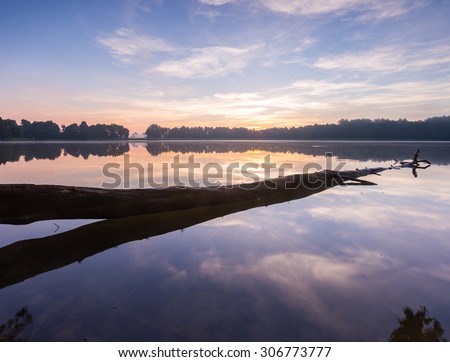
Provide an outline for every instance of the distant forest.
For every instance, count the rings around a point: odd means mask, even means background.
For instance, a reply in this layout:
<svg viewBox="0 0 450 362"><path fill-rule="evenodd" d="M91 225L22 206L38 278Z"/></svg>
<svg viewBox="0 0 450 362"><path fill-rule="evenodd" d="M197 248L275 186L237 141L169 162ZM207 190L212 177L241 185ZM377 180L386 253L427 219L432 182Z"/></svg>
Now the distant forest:
<svg viewBox="0 0 450 362"><path fill-rule="evenodd" d="M183 127L168 128L153 124L145 131L148 139L210 139L263 140L378 140L435 140L450 141L450 116L430 117L423 121L409 121L405 119L396 120L382 119L356 119L352 120L342 119L336 124L320 124L296 127L277 127L260 130L254 130L241 127L237 128L219 127Z"/></svg>
<svg viewBox="0 0 450 362"><path fill-rule="evenodd" d="M127 139L129 135L129 130L122 126L114 124L108 125L103 124L89 125L83 121L79 125L75 123L61 127L52 121L38 121L30 122L24 119L19 124L14 120L0 118L0 140L22 139L37 140L100 140Z"/></svg>
<svg viewBox="0 0 450 362"><path fill-rule="evenodd" d="M220 139L231 140L408 140L431 141L450 141L450 116L436 116L420 121L409 121L405 119L394 120L384 119L356 119L352 120L342 119L336 124L319 124L295 127L277 127L260 130L256 130L240 127L179 127L169 128L154 124L150 125L145 132L147 139L164 140L199 140L203 139L208 140ZM28 139L33 140L98 140L129 139L129 130L123 126L115 124L107 125L103 124L89 125L85 122L60 127L52 121L38 121L30 122L24 119L19 124L14 120L0 118L0 140Z"/></svg>

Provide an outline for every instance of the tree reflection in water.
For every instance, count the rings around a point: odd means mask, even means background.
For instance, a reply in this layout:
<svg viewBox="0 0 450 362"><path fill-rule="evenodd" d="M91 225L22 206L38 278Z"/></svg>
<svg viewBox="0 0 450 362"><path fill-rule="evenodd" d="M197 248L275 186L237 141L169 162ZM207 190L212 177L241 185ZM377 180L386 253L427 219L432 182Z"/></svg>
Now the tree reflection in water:
<svg viewBox="0 0 450 362"><path fill-rule="evenodd" d="M76 158L81 157L86 160L91 156L97 156L101 157L112 156L118 156L129 152L130 150L128 142L94 142L87 143L68 142L64 143L26 142L0 143L0 166L11 162L19 162L22 157L24 161L29 162L35 160L55 160L63 156L69 155Z"/></svg>
<svg viewBox="0 0 450 362"><path fill-rule="evenodd" d="M29 311L27 306L23 306L15 315L14 318L10 319L6 322L4 324L0 324L0 342L4 342L25 341L25 339L19 336L23 331L25 327L33 322L32 314Z"/></svg>
<svg viewBox="0 0 450 362"><path fill-rule="evenodd" d="M398 320L399 326L392 331L388 341L393 342L443 342L447 341L443 338L444 330L437 318L428 316L428 311L425 306L422 306L414 313L412 309L408 307L404 308L404 317Z"/></svg>

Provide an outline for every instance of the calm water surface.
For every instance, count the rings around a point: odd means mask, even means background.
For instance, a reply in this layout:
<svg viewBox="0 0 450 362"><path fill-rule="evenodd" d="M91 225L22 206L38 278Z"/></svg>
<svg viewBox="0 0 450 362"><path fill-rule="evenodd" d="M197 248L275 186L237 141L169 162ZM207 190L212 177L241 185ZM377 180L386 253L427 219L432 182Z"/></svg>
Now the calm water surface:
<svg viewBox="0 0 450 362"><path fill-rule="evenodd" d="M49 271L28 275L23 282L4 282L0 291L0 324L13 317L17 311L26 306L33 319L18 337L34 341L238 341L385 341L395 327L404 307L409 306L414 310L423 305L441 322L448 340L450 328L450 144L446 143L252 142L143 142L139 143L66 143L6 143L0 144L0 182L74 185L99 187L114 180L103 173L109 165L123 182L128 173L130 187L148 186L148 179L164 180L164 164L169 165L167 184L178 182L169 167L179 156L179 162L188 162L191 155L200 166L191 174L186 170L180 170L181 182L186 183L193 180L202 183L202 171L208 163L224 171L213 180L222 183L250 182L254 178L268 176L261 166L268 158L278 166L284 163L293 165L284 173L311 172L326 166L350 169L392 165L395 160L411 159L416 149L420 146L421 156L433 163L429 169L417 171L417 178L412 175L411 169L390 170L365 178L378 184L373 186L336 187L305 198L230 214L183 229L177 229L176 214L173 219L173 231L150 237L151 216L134 219L124 224L96 224L99 220L48 220L26 225L0 225L0 256L4 247L26 239L50 237L57 234L72 235L85 225L107 225L102 228L125 227L120 245L67 264L49 267ZM252 163L251 175L228 166L233 163ZM87 231L86 243L96 243L96 234ZM278 176L280 169L272 168L270 176ZM0 270L0 274L8 276L9 270ZM111 231L112 241L117 234ZM136 164L143 165L143 173Z"/></svg>

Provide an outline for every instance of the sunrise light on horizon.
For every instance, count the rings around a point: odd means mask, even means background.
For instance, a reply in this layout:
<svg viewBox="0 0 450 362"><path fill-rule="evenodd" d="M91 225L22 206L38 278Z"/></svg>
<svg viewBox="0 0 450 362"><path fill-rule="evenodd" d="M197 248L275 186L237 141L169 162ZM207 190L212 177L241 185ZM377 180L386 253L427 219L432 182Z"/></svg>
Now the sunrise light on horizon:
<svg viewBox="0 0 450 362"><path fill-rule="evenodd" d="M0 117L21 120L52 120L61 125L84 121L88 123L117 123L141 134L152 122L165 126L243 126L255 129L336 122L341 118L381 118L417 120L450 113L450 24L448 20L450 5L449 1L415 0L337 0L333 1L285 0L138 0L56 1L7 0L0 3L0 42L2 49L0 60Z"/></svg>

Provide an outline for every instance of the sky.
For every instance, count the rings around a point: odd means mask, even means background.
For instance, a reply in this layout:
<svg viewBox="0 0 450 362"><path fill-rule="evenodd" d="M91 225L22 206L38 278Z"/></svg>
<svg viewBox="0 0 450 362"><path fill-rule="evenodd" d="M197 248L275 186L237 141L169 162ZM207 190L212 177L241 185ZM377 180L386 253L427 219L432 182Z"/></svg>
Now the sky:
<svg viewBox="0 0 450 362"><path fill-rule="evenodd" d="M242 126L253 128L296 126L319 123L333 123L342 118L379 118L419 120L436 115L450 114L450 1L414 0L55 0L0 0L0 117L21 120L52 120L61 125L76 122L122 124L133 132L142 133L152 122L164 126Z"/></svg>

